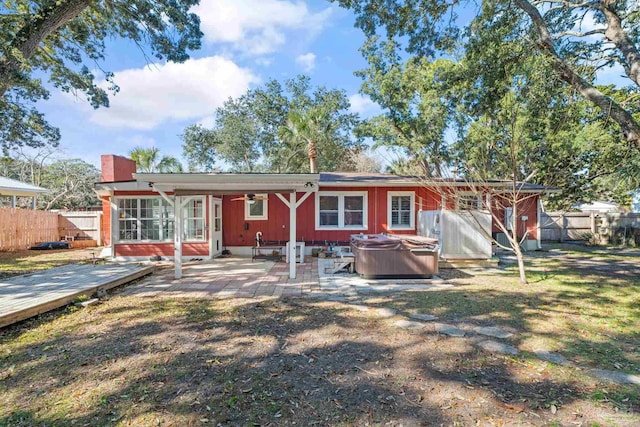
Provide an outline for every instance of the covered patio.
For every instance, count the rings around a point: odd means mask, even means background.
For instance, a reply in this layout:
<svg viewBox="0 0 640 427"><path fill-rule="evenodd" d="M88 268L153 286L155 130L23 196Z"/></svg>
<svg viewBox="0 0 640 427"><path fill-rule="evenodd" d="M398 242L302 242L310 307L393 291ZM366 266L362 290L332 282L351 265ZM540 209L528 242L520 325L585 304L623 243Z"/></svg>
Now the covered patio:
<svg viewBox="0 0 640 427"><path fill-rule="evenodd" d="M297 210L300 205L318 190L319 174L269 174L197 173L175 174L149 173L132 173L134 180L109 183L100 183L96 185L97 193L101 196L109 197L110 203L110 230L118 230L119 210L114 200L118 192L138 192L151 191L159 195L175 212L175 227L173 241L174 280L183 278L183 258L189 259L183 251L185 230L184 207L195 197L208 197L210 207L216 203L222 210L222 197L233 195L244 194L252 197L257 194L273 194L289 209L288 234L289 249L288 258L295 259L297 250ZM220 254L222 249L226 244L224 240L214 248L216 237L214 233L222 233L225 226L216 215L216 222L208 226L209 258L213 258ZM289 279L297 279L296 262L290 262L287 267Z"/></svg>
<svg viewBox="0 0 640 427"><path fill-rule="evenodd" d="M265 261L253 262L249 257L231 257L199 262L186 262L182 267L182 278L176 279L170 265L157 269L154 275L136 284L125 289L124 293L128 295L149 296L164 296L202 298L238 298L299 296L320 290L317 258L307 257L306 262L298 266L296 278L289 278L289 264L283 262Z"/></svg>

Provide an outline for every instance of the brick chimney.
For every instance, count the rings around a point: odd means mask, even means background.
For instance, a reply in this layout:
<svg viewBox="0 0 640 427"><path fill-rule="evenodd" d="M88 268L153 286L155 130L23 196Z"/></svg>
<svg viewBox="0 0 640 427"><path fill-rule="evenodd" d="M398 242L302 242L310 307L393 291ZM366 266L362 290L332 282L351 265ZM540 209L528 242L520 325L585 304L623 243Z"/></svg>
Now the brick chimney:
<svg viewBox="0 0 640 427"><path fill-rule="evenodd" d="M109 154L101 155L101 178L102 182L106 182L129 181L133 179L133 174L136 173L136 165L135 161L125 157Z"/></svg>

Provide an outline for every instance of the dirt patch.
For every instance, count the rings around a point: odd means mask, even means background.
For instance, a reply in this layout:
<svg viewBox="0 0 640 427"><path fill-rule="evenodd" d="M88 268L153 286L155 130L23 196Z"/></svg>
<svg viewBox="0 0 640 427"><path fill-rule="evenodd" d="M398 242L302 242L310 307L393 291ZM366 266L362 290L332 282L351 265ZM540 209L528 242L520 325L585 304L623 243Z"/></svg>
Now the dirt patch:
<svg viewBox="0 0 640 427"><path fill-rule="evenodd" d="M399 317L382 318L343 303L314 301L307 299L276 300L236 299L226 301L158 298L126 297L115 297L98 307L67 313L47 320L35 320L1 331L0 392L0 425L326 425L579 425L598 424L633 425L639 422L637 401L618 402L609 398L638 390L600 383L571 368L560 368L524 357L496 356L482 352L463 339L445 338L430 330L404 331L393 326Z"/></svg>

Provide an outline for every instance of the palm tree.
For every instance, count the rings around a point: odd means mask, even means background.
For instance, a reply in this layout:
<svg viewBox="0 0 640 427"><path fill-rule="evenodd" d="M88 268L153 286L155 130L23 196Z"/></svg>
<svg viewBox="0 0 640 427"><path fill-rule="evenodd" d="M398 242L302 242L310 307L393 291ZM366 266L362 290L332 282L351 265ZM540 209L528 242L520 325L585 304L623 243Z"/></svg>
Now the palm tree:
<svg viewBox="0 0 640 427"><path fill-rule="evenodd" d="M311 173L317 173L317 167L318 145L330 139L332 132L332 124L328 113L326 109L319 106L317 107L311 107L303 111L299 110L291 110L288 114L286 126L281 126L278 132L280 138L292 146L294 153L298 153L302 146L306 146L307 155L308 155Z"/></svg>
<svg viewBox="0 0 640 427"><path fill-rule="evenodd" d="M181 163L176 157L170 156L164 156L160 157L159 149L155 147L148 148L136 147L129 154L130 158L136 162L137 168L140 172L149 173L159 172L162 173L180 173L184 171Z"/></svg>

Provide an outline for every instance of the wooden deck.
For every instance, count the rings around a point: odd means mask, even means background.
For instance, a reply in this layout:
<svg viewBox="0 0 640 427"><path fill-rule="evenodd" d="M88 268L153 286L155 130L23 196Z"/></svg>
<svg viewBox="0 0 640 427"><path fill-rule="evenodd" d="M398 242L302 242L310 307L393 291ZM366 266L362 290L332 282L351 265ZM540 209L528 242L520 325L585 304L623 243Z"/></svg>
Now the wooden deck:
<svg viewBox="0 0 640 427"><path fill-rule="evenodd" d="M145 266L134 264L110 264L104 265L82 264L73 264L0 281L0 328L68 304L81 295L89 296L99 290L106 290L132 281L153 272L153 266Z"/></svg>

